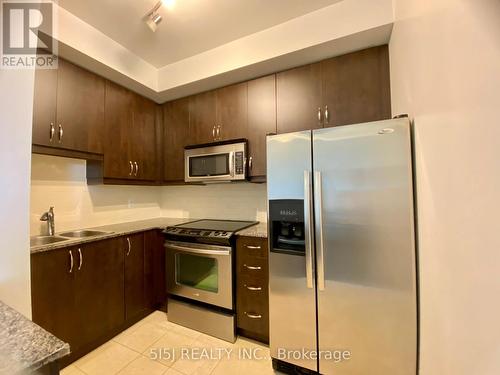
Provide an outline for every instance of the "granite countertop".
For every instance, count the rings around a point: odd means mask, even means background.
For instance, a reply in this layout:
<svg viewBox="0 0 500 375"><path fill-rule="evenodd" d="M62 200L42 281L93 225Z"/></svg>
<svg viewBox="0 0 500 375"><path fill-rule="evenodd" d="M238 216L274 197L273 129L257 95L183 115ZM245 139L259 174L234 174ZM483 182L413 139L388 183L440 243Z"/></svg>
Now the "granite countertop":
<svg viewBox="0 0 500 375"><path fill-rule="evenodd" d="M21 373L25 373L36 370L69 354L71 349L68 344L63 342L34 323L15 310L6 305L0 301L0 374L11 375Z"/></svg>
<svg viewBox="0 0 500 375"><path fill-rule="evenodd" d="M31 254L35 253L64 248L101 240L124 236L125 235L157 229L163 229L169 226L177 225L194 221L200 219L190 218L157 218L153 219L145 220L107 225L98 227L86 228L85 229L102 231L110 233L93 237L68 239L70 240L45 245L33 246L30 248ZM235 235L261 237L267 237L267 227L266 223L260 223L236 233Z"/></svg>
<svg viewBox="0 0 500 375"><path fill-rule="evenodd" d="M237 232L237 235L242 236L254 237L267 238L268 234L268 227L266 222L262 222L250 227Z"/></svg>

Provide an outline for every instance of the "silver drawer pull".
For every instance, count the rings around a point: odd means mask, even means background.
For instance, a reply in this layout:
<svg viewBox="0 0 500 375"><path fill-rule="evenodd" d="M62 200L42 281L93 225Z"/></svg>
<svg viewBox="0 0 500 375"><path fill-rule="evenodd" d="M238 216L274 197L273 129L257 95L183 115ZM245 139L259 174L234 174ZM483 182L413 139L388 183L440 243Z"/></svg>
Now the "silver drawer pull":
<svg viewBox="0 0 500 375"><path fill-rule="evenodd" d="M54 141L53 140L53 139L55 132L55 128L54 123L51 122L50 125L50 142Z"/></svg>
<svg viewBox="0 0 500 375"><path fill-rule="evenodd" d="M83 263L83 256L80 248L78 248L79 258L79 262L78 271L80 271L82 267Z"/></svg>
<svg viewBox="0 0 500 375"><path fill-rule="evenodd" d="M261 319L262 317L262 315L258 314L254 314L245 312L245 314L248 318L255 319Z"/></svg>
<svg viewBox="0 0 500 375"><path fill-rule="evenodd" d="M257 287L247 286L245 285L246 288L251 291L261 291L262 289L262 287Z"/></svg>
<svg viewBox="0 0 500 375"><path fill-rule="evenodd" d="M251 250L259 250L263 247L259 246L245 245L246 247L247 248Z"/></svg>
<svg viewBox="0 0 500 375"><path fill-rule="evenodd" d="M70 262L70 268L69 273L72 273L74 265L74 260L73 255L71 250L69 250Z"/></svg>
<svg viewBox="0 0 500 375"><path fill-rule="evenodd" d="M245 264L244 263L244 267L250 270L261 270L262 268L263 267L257 266L249 266Z"/></svg>

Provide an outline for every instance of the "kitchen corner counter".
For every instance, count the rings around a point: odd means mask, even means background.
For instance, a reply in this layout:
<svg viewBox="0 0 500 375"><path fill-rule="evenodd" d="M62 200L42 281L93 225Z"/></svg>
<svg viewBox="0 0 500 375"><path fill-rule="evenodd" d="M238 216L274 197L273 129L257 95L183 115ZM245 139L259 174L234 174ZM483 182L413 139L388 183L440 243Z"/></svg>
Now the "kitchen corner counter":
<svg viewBox="0 0 500 375"><path fill-rule="evenodd" d="M28 373L39 369L69 354L70 350L69 345L60 340L31 321L18 312L6 305L0 301L0 374L11 375L21 373Z"/></svg>
<svg viewBox="0 0 500 375"><path fill-rule="evenodd" d="M37 246L32 246L30 249L31 254L70 247L102 240L119 237L150 230L160 229L164 229L169 226L177 225L193 221L200 220L195 218L157 218L153 219L121 223L89 228L84 228L87 230L93 230L107 232L106 234L92 237L69 239L65 241ZM267 223L258 223L258 224L237 232L236 235L243 236L267 238Z"/></svg>
<svg viewBox="0 0 500 375"><path fill-rule="evenodd" d="M236 235L239 236L256 237L263 238L267 238L268 234L268 227L266 222L262 222L237 232Z"/></svg>

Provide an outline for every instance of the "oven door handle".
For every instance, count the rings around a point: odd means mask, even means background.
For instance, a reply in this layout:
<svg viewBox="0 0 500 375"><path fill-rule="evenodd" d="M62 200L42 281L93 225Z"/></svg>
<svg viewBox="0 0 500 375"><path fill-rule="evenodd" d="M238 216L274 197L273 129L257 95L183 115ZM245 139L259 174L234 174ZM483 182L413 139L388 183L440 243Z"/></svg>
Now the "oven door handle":
<svg viewBox="0 0 500 375"><path fill-rule="evenodd" d="M226 256L231 254L231 250L232 249L228 248L221 247L220 250L215 250L195 248L186 246L176 245L178 244L165 243L165 248L170 249L196 254L207 255Z"/></svg>

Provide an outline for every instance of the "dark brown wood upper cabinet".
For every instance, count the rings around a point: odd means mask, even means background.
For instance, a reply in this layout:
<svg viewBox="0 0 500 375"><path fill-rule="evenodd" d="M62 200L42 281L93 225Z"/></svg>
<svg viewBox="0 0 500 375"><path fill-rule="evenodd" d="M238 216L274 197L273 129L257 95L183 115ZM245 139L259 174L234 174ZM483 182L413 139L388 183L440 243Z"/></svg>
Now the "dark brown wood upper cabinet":
<svg viewBox="0 0 500 375"><path fill-rule="evenodd" d="M325 127L344 125L387 119L391 117L389 63L388 46L384 45L329 59L322 62L324 123Z"/></svg>
<svg viewBox="0 0 500 375"><path fill-rule="evenodd" d="M98 76L74 65L62 59L59 63L57 98L57 127L61 126L63 136L61 143L63 148L79 151L83 151L97 153L102 153L103 149L104 104L105 86L105 80Z"/></svg>
<svg viewBox="0 0 500 375"><path fill-rule="evenodd" d="M276 133L276 75L271 75L248 82L248 129L247 136L249 143L249 176L252 177L266 176L266 135L272 133Z"/></svg>
<svg viewBox="0 0 500 375"><path fill-rule="evenodd" d="M111 182L106 179L127 180L136 180L155 181L159 179L159 169L157 165L156 128L156 107L155 103L109 81L106 84L105 113L105 127L104 166L104 182Z"/></svg>
<svg viewBox="0 0 500 375"><path fill-rule="evenodd" d="M247 137L247 102L248 98L247 89L247 82L224 87L216 90L216 110L217 116L215 134L215 141L221 141Z"/></svg>
<svg viewBox="0 0 500 375"><path fill-rule="evenodd" d="M34 114L33 119L33 144L75 151L95 153L102 153L103 137L105 80L97 75L61 59L57 70L37 70L35 77Z"/></svg>
<svg viewBox="0 0 500 375"><path fill-rule="evenodd" d="M134 174L135 179L154 181L159 179L157 164L156 151L156 104L150 100L138 95L134 95L134 100L133 125L131 134L129 134L131 150L130 159L136 163Z"/></svg>
<svg viewBox="0 0 500 375"><path fill-rule="evenodd" d="M163 113L164 131L163 138L164 160L164 180L168 182L177 182L184 181L184 148L190 141L189 129L190 117L189 108L190 98L181 99L166 103L163 107Z"/></svg>
<svg viewBox="0 0 500 375"><path fill-rule="evenodd" d="M57 70L53 69L40 69L35 72L34 98L33 109L32 144L54 147L58 145L56 133L57 122L56 115L57 91Z"/></svg>
<svg viewBox="0 0 500 375"><path fill-rule="evenodd" d="M133 118L134 96L129 90L108 81L106 83L105 110L105 138L104 173L104 178L127 179L133 179L134 167L132 159L130 157L130 134L133 127Z"/></svg>
<svg viewBox="0 0 500 375"><path fill-rule="evenodd" d="M129 320L140 315L146 309L146 304L144 292L145 292L145 282L144 241L144 233L138 233L140 234L130 235L125 238L124 254L125 260L125 316L127 320Z"/></svg>
<svg viewBox="0 0 500 375"><path fill-rule="evenodd" d="M320 128L322 127L322 114L321 106L322 102L321 95L322 89L321 68L321 64L316 63L285 71L277 74L277 129L278 133L285 133Z"/></svg>
<svg viewBox="0 0 500 375"><path fill-rule="evenodd" d="M215 140L216 132L216 90L209 91L189 97L190 102L189 107L190 116L189 135L189 144L200 144L213 142Z"/></svg>

